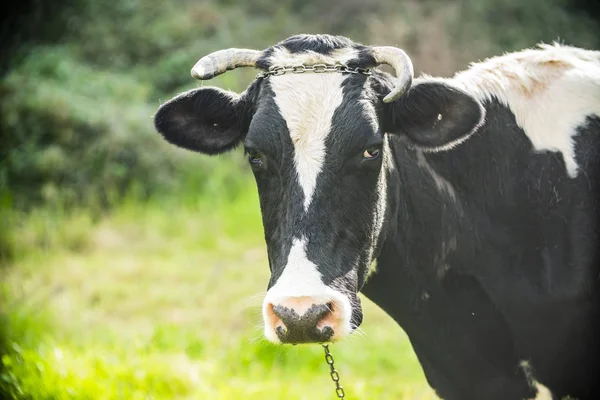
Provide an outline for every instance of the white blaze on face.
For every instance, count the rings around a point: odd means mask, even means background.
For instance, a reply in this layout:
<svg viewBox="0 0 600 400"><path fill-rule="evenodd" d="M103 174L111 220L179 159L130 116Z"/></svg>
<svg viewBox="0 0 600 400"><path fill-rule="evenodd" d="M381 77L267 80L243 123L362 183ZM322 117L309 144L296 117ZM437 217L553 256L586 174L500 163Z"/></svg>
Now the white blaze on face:
<svg viewBox="0 0 600 400"><path fill-rule="evenodd" d="M467 70L456 75L452 81L461 85L463 89L482 101L490 100L495 97L512 111L518 124L529 138L537 151L553 151L562 153L568 174L572 177L577 176L578 170L574 152L573 136L589 115L600 115L600 52L584 50L560 45L543 45L539 48L492 58L473 65Z"/></svg>
<svg viewBox="0 0 600 400"><path fill-rule="evenodd" d="M321 171L325 156L325 141L330 132L332 120L335 111L341 104L343 100L342 84L346 78L342 73L319 73L307 72L303 74L287 74L270 78L271 87L275 94L275 102L288 127L291 139L294 145L294 160L299 182L304 194L304 209L308 209L315 189L317 177ZM282 47L277 47L269 58L270 64L274 66L288 66L326 64L330 65L345 64L359 56L358 51L352 48L343 48L334 50L327 55L312 51L293 53Z"/></svg>
<svg viewBox="0 0 600 400"><path fill-rule="evenodd" d="M350 333L351 329L350 324L352 309L349 299L344 295L323 283L321 274L314 263L309 260L306 253L306 238L299 239L295 238L293 241L285 268L275 284L268 291L263 303L263 317L266 322L268 318L267 310L270 304L278 304L289 298L297 298L308 297L312 299L314 304L325 304L333 300L340 308L342 320L340 324L342 331L336 331L333 339L340 338ZM272 327L265 325L265 335L268 340L275 343L281 342ZM295 310L301 313L307 310Z"/></svg>
<svg viewBox="0 0 600 400"><path fill-rule="evenodd" d="M322 169L326 154L325 141L331 130L333 116L337 108L342 104L343 98L342 84L347 77L340 73L314 73L309 72L302 74L287 74L269 78L271 87L275 94L274 99L279 111L286 122L294 148L294 161L299 183L304 193L304 208L308 211L316 185L317 178Z"/></svg>

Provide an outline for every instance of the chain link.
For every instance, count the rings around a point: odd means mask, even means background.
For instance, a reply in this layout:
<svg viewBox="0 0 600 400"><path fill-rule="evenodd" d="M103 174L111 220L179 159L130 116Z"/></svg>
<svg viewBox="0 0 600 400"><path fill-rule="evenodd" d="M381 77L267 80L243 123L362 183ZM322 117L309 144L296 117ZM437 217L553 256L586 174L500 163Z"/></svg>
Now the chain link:
<svg viewBox="0 0 600 400"><path fill-rule="evenodd" d="M328 344L322 344L325 354L325 359L330 368L330 374L331 378L335 384L336 388L335 390L336 394L339 399L345 399L345 394L343 388L340 384L340 378L338 373L334 366L334 360L332 355L329 350Z"/></svg>
<svg viewBox="0 0 600 400"><path fill-rule="evenodd" d="M371 75L371 70L368 68L363 68L359 67L353 68L340 64L329 65L325 64L305 65L288 66L271 66L268 71L260 72L256 77L264 78L271 76L279 76L290 72L296 74L301 74L307 72L322 73L331 72L350 73L367 75Z"/></svg>

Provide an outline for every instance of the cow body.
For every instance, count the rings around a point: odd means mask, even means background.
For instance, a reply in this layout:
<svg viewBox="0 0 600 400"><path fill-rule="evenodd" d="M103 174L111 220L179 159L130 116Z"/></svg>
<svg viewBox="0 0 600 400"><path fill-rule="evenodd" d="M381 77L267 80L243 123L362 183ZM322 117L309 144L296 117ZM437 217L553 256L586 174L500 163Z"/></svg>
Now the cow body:
<svg viewBox="0 0 600 400"><path fill-rule="evenodd" d="M579 398L595 398L598 391L598 320L598 243L598 196L600 192L600 119L592 116L576 130L575 151L583 168L575 179L569 177L560 154L556 152L537 153L507 107L492 101L486 105L487 121L471 139L449 152L427 154L398 144L393 147L398 168L392 172L388 182L397 228L386 238L378 263L377 272L369 278L362 292L395 319L409 335L429 381L446 398L466 399L465 393L473 394L472 398L501 399L524 398L523 381L517 365L529 365L531 378L543 382L558 396L570 394Z"/></svg>
<svg viewBox="0 0 600 400"><path fill-rule="evenodd" d="M359 290L389 314L407 333L431 386L445 399L552 399L568 395L582 399L599 399L600 332L600 53L560 46L547 46L487 60L450 79L424 77L416 80L406 95L388 104L380 100L395 84L390 76L379 71L369 75L332 73L259 77L242 97L203 89L180 96L163 106L156 117L157 129L172 143L206 153L219 153L243 141L257 180L272 275L263 310L266 336L274 342L318 342L341 339L358 326L363 318L357 294ZM298 36L262 52L256 65L265 70L274 65L342 64L369 68L379 54L347 40L323 36Z"/></svg>

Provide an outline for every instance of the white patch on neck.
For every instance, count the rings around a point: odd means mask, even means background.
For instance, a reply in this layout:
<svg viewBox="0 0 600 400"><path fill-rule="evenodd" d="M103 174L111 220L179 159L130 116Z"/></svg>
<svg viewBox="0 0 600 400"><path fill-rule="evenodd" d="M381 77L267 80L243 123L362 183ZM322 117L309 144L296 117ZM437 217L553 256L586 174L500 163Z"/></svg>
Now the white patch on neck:
<svg viewBox="0 0 600 400"><path fill-rule="evenodd" d="M554 151L562 153L568 174L572 177L577 177L578 167L575 158L572 138L577 128L585 122L585 118L591 114L600 116L600 52L556 45L540 45L538 49L530 49L519 52L491 58L479 63L472 64L468 70L458 73L451 81L457 83L466 91L482 101L487 101L496 98L511 109L519 126L524 130L537 151Z"/></svg>
<svg viewBox="0 0 600 400"><path fill-rule="evenodd" d="M316 185L317 178L322 169L326 153L325 141L330 132L334 113L343 101L342 85L346 77L338 73L307 73L303 74L288 74L269 78L271 87L275 94L274 99L279 111L286 122L294 148L294 161L299 182L304 194L304 209L307 210L311 202Z"/></svg>
<svg viewBox="0 0 600 400"><path fill-rule="evenodd" d="M359 51L351 47L336 49L325 55L314 51L308 51L297 53L292 53L284 47L276 47L269 58L270 65L275 66L289 66L304 65L327 64L331 65L338 64L347 64L350 60L357 59L359 55Z"/></svg>
<svg viewBox="0 0 600 400"><path fill-rule="evenodd" d="M269 304L277 304L290 297L311 297L314 304L323 304L333 300L339 305L342 311L342 320L340 324L342 331L335 333L335 338L342 338L351 332L351 322L352 306L347 296L323 283L321 274L318 270L317 265L308 259L306 252L307 242L305 238L294 238L288 257L287 263L277 281L268 291L263 302L263 316L266 322ZM265 325L265 335L267 339L278 344L280 341L273 329L269 329Z"/></svg>

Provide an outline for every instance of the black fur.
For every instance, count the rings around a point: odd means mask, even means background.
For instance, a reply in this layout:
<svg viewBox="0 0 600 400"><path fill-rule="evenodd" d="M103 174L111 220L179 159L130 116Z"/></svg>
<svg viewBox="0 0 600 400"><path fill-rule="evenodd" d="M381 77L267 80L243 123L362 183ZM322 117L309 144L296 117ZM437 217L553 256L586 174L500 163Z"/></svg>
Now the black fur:
<svg viewBox="0 0 600 400"><path fill-rule="evenodd" d="M582 169L576 179L569 179L560 153L545 152L537 153L509 110L496 102L486 103L487 119L476 135L450 152L423 154L430 167L454 187L455 199L440 191L429 173L419 166L418 149L409 149L400 140L393 146L397 164L392 210L389 220L398 227L387 239L379 259L378 273L369 279L362 291L397 320L410 337L430 384L446 399L521 399L534 397L519 363L526 360L532 365L535 379L548 387L557 398L568 395L581 399L599 399L600 387L596 379L600 357L598 350L599 293L598 266L600 232L598 198L598 161L593 161L600 147L598 118L578 130L576 151L594 165L580 164Z"/></svg>

